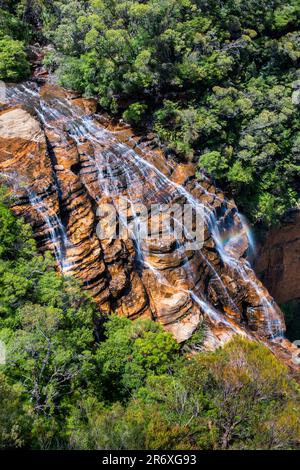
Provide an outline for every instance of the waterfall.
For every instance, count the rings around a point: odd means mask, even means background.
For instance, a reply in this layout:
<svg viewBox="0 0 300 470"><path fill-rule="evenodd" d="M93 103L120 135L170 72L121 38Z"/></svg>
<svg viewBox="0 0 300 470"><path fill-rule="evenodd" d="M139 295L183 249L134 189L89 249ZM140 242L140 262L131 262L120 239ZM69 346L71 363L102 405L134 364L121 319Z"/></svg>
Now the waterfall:
<svg viewBox="0 0 300 470"><path fill-rule="evenodd" d="M195 211L203 211L205 227L209 232L221 262L237 282L244 282L260 299L260 307L264 313L267 335L273 339L283 336L283 325L276 309L255 277L249 264L245 259L234 255L234 249L246 235L251 253L255 253L255 243L246 219L236 211L234 215L235 219L231 227L223 227L220 215L210 203L203 204L187 189L174 181L145 157L143 147L132 148L129 143L124 143L119 140L118 132L114 132L102 127L93 117L85 115L83 111L69 102L66 97L56 97L47 101L42 98L37 83L28 83L8 88L8 99L12 105L25 105L31 107L45 130L57 132L61 140L72 139L78 146L84 141L90 145L93 151L88 157L89 161L94 164L98 172L99 195L105 195L111 198L123 198L129 205L133 219L132 228L138 263L142 270L154 276L158 286L171 290L175 288L191 297L192 303L217 324L222 323L234 332L239 330L232 320L217 310L203 292L199 293L196 288L196 281L186 251L186 241L188 234L184 233L185 237L178 241L177 252L182 261L180 268L190 288L179 285L174 286L162 270L153 263L147 246L141 237L139 228L142 222L136 208L141 202L141 193L149 204L169 204L173 201L190 204ZM72 245L70 241L60 213L52 212L47 205L47 197L41 198L31 187L27 189L30 202L48 227L49 243L53 248L56 259L64 273L71 266L66 253ZM200 249L199 258L206 266L211 279L216 283L234 314L242 316L240 309L217 269ZM229 202L208 191L198 180L195 187L218 202L220 207L225 204L230 207ZM173 222L180 228L183 222L173 215Z"/></svg>
<svg viewBox="0 0 300 470"><path fill-rule="evenodd" d="M47 194L43 194L43 197L37 194L32 186L32 182L25 179L14 173L13 175L0 173L0 177L13 182L14 192L24 188L30 203L43 221L47 229L46 235L58 265L62 273L66 273L70 265L66 257L66 251L71 245L61 219L59 215L52 209L47 202ZM40 120L43 126L47 126L49 129L54 127L49 124L49 117L59 119L61 116L59 112L44 104L40 99L38 86L32 82L27 84L23 84L18 87L8 88L7 96L9 101L14 104L24 104L29 103ZM56 183L55 190L59 194L59 189Z"/></svg>
<svg viewBox="0 0 300 470"><path fill-rule="evenodd" d="M51 243L51 245L54 249L54 254L59 267L64 274L69 266L66 257L66 249L69 245L68 238L62 223L59 217L54 212L52 216L49 216L49 208L40 197L36 194L29 190L28 191L28 197L31 204L35 209L41 216L48 228L47 234Z"/></svg>

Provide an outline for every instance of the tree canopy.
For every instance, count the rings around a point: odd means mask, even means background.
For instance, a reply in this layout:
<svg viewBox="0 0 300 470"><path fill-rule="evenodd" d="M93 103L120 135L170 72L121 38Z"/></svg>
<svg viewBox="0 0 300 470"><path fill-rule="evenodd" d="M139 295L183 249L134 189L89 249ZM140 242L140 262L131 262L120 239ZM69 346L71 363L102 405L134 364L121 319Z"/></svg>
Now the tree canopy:
<svg viewBox="0 0 300 470"><path fill-rule="evenodd" d="M180 347L172 336L163 330L162 326L149 320L131 320L113 315L105 321L100 335L94 335L95 320L99 315L97 307L74 280L60 276L55 272L53 259L49 254L39 255L29 226L12 214L7 195L3 192L0 203L0 338L6 349L6 363L0 367L0 448L71 449L201 449L281 449L300 448L300 428L299 387L290 377L287 369L263 345L237 337L215 352L204 353L201 349L206 333L203 328L198 329L189 342Z"/></svg>
<svg viewBox="0 0 300 470"><path fill-rule="evenodd" d="M300 6L298 0L262 2L255 0L76 0L67 1L19 0L0 0L0 80L17 81L31 76L27 48L34 40L50 46L43 62L51 73L55 73L62 85L88 96L97 96L101 108L136 126L154 130L162 147L176 159L197 162L200 179L203 170L211 175L238 203L254 222L273 223L299 199L300 112L299 37ZM236 337L214 352L203 352L202 347L206 332L201 327L186 345L180 346L160 325L149 320L132 322L126 318L105 317L101 333L93 334L101 313L75 280L59 276L50 253L39 254L30 227L12 214L7 193L0 191L0 340L6 349L6 364L0 366L0 448L71 449L150 449L159 450L262 449L300 449L300 422L299 387L286 369L263 344ZM288 318L294 323L294 306L288 306Z"/></svg>
<svg viewBox="0 0 300 470"><path fill-rule="evenodd" d="M162 146L180 159L190 159L199 163L199 169L207 172L225 189L236 198L241 208L253 221L269 225L276 222L285 211L297 204L299 196L299 129L300 78L299 74L300 44L299 28L300 8L298 0L273 0L267 3L254 0L231 0L224 2L217 0L82 0L62 1L23 0L12 2L1 1L3 17L0 23L0 77L14 80L28 75L28 68L20 40L26 34L52 46L44 61L51 72L55 71L62 85L84 94L97 96L102 108L120 116L133 125L150 127L156 131Z"/></svg>

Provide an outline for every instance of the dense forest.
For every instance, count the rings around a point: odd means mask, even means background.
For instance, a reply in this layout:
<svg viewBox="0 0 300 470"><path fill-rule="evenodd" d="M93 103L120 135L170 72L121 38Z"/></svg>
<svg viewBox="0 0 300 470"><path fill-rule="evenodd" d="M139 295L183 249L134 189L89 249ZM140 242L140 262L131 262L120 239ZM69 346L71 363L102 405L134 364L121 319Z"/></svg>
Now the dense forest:
<svg viewBox="0 0 300 470"><path fill-rule="evenodd" d="M25 45L36 41L49 47L44 59L45 66L56 75L62 85L89 96L97 96L102 109L118 116L136 126L147 127L155 131L158 143L179 159L193 160L234 196L239 206L252 221L269 225L276 222L285 211L297 204L299 193L299 154L300 142L299 125L300 79L299 73L300 43L299 29L300 7L298 0L274 0L267 2L252 0L142 0L45 1L41 0L0 1L0 78L11 80L22 79L30 74Z"/></svg>
<svg viewBox="0 0 300 470"><path fill-rule="evenodd" d="M15 218L9 208L9 199L3 193L0 205L0 338L7 346L7 364L0 367L0 448L71 449L161 449L165 450L228 449L298 449L300 437L299 412L299 387L289 376L288 371L265 346L238 337L216 352L201 352L205 326L199 328L188 342L180 347L169 333L164 332L160 324L147 320L131 320L112 316L93 335L93 325L97 324L97 308L73 280L61 277L54 270L52 257L48 254L38 255L30 227ZM191 351L198 351L197 355L191 355Z"/></svg>
<svg viewBox="0 0 300 470"><path fill-rule="evenodd" d="M158 145L178 161L195 161L199 172L205 171L235 200L252 222L266 226L276 223L287 210L297 205L299 196L300 110L300 7L299 0L139 0L96 0L86 1L0 0L0 80L15 82L31 78L30 45L37 44L44 50L43 64L61 85L89 97L97 97L99 109L155 136ZM262 344L238 336L213 353L202 350L206 324L201 324L190 340L180 345L161 325L150 320L131 320L113 315L107 319L100 318L97 306L76 280L58 275L51 253L39 254L30 226L13 215L11 197L3 187L0 196L0 342L6 345L7 364L0 366L0 448L67 449L159 449L164 450L269 449L300 449L300 385L292 378L288 369Z"/></svg>

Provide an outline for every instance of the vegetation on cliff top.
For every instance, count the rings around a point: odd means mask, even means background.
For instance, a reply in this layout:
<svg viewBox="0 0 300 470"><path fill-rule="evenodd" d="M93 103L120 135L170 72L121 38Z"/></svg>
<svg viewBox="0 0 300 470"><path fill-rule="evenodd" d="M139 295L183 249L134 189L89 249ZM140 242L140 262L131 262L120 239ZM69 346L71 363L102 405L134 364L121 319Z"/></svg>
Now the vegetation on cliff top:
<svg viewBox="0 0 300 470"><path fill-rule="evenodd" d="M287 449L300 448L300 395L298 385L290 378L287 370L264 346L238 337L216 352L191 355L192 340L185 347L188 353L181 349L169 333L164 332L160 325L151 321L131 321L125 318L111 317L105 324L101 335L93 335L94 320L99 314L93 302L83 294L75 281L61 277L55 272L50 254L39 255L29 227L14 217L7 205L7 198L3 193L0 203L0 341L6 345L6 364L0 366L0 448L73 449L192 449ZM202 331L196 333L197 350L206 333Z"/></svg>
<svg viewBox="0 0 300 470"><path fill-rule="evenodd" d="M2 1L0 4L0 80L18 81L29 77L31 69L25 50L25 44L29 41L28 26L15 15L12 14L3 9Z"/></svg>
<svg viewBox="0 0 300 470"><path fill-rule="evenodd" d="M156 131L160 141L167 150L181 158L194 160L235 197L242 210L255 222L274 223L289 208L296 204L299 196L299 169L300 129L299 125L300 79L299 71L300 47L299 23L300 19L300 5L298 0L273 0L269 2L258 2L254 0L141 0L74 0L68 1L18 0L11 2L1 0L0 45L0 78L16 79L28 75L28 66L24 60L20 35L27 40L32 34L35 39L52 44L53 48L44 59L49 70L56 72L62 85L88 95L98 95L100 105L111 113L115 113L135 125L146 124Z"/></svg>
<svg viewBox="0 0 300 470"><path fill-rule="evenodd" d="M0 0L0 79L15 81L30 77L30 67L25 47L33 40L52 43L53 49L45 58L46 66L56 73L63 85L89 95L98 95L101 107L135 125L151 125L165 149L180 158L195 161L235 195L242 208L254 220L270 224L297 201L300 142L299 115L299 1L274 0L266 4L252 0L148 0L72 0L68 2L35 0ZM201 328L183 349L157 323L112 317L106 321L101 332L93 330L99 311L74 280L57 276L51 254L39 255L29 226L13 216L4 193L0 198L0 339L6 348L7 363L0 366L0 448L75 449L300 449L300 388L290 377L286 368L262 345L238 337L212 354L200 351L205 332ZM190 354L197 343L198 355Z"/></svg>

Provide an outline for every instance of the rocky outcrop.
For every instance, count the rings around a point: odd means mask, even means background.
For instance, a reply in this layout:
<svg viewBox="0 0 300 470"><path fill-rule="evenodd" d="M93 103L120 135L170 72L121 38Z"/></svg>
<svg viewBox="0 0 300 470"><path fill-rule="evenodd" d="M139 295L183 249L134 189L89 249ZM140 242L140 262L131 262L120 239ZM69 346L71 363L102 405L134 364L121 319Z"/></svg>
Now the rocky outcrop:
<svg viewBox="0 0 300 470"><path fill-rule="evenodd" d="M269 290L278 303L283 304L296 300L300 300L300 271L299 267L300 263L300 209L295 209L287 214L279 225L271 229L267 234L264 241L260 247L255 262L255 269L259 277Z"/></svg>
<svg viewBox="0 0 300 470"><path fill-rule="evenodd" d="M131 318L151 318L160 322L181 342L190 337L200 323L205 322L207 329L206 348L213 348L236 333L262 338L265 342L275 338L281 343L284 324L282 313L263 285L256 277L245 257L248 246L247 231L233 201L227 201L222 193L206 178L195 179L195 168L190 164L176 164L148 141L134 135L127 126L113 124L102 116L95 115L95 103L91 100L84 100L52 85L25 84L8 90L9 105L0 114L0 179L11 187L17 197L13 210L32 224L40 250L51 249L55 255L59 269L66 275L76 276L96 301L101 315L113 312ZM174 211L174 207L192 206L193 210L202 210L203 239L200 247L191 246L188 234L184 230L180 237L166 226L167 215L153 212L153 205L161 205ZM117 231L123 226L122 204L126 201L126 215L131 227L137 223L152 227L152 238L143 238L112 236L114 228L106 212L106 207L114 207L117 217ZM172 211L173 226L179 223L179 216ZM192 220L193 229L198 228L198 221Z"/></svg>

